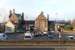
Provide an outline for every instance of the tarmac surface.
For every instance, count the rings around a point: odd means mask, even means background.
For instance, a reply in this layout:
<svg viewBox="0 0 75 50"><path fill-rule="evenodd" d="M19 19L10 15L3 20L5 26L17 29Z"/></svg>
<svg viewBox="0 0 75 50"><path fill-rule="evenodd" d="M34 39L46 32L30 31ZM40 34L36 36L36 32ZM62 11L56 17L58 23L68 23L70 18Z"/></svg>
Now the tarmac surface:
<svg viewBox="0 0 75 50"><path fill-rule="evenodd" d="M56 50L53 48L0 48L0 50Z"/></svg>
<svg viewBox="0 0 75 50"><path fill-rule="evenodd" d="M72 35L70 36L75 36L75 35L69 34L61 34L63 35L61 36L66 38L61 38L61 41L58 36L60 35L56 34L50 34L49 38L47 35L46 35L35 37L34 39L27 41L24 40L24 34L22 33L17 34L19 33L13 33L15 34L5 34L8 36L8 40L2 41L0 41L0 48L68 48L72 47L70 48L75 48L75 40L73 39L70 40L66 37L68 36ZM69 40L66 40L67 39ZM19 43L19 41L20 41L20 42ZM39 49L39 50L40 50L41 49Z"/></svg>

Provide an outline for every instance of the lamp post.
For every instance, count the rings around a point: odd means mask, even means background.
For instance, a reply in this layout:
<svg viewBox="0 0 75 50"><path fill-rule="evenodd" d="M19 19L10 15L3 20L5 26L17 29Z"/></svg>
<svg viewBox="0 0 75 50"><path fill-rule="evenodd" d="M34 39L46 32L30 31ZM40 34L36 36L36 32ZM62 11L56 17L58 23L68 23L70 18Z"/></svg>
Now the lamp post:
<svg viewBox="0 0 75 50"><path fill-rule="evenodd" d="M59 27L60 23L57 23L57 28L59 39L60 40L62 36L61 35L61 30L62 32L60 25ZM56 11L56 18L58 14ZM55 20L56 22L56 19Z"/></svg>

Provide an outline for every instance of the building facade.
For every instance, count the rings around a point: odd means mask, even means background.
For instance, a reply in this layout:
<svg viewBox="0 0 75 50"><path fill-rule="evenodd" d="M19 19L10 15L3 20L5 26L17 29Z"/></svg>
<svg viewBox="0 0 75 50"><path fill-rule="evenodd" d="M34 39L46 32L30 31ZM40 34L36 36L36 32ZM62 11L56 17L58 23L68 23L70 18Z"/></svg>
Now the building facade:
<svg viewBox="0 0 75 50"><path fill-rule="evenodd" d="M20 14L15 13L15 9L13 9L13 11L10 10L10 12L9 12L9 20L7 22L5 22L5 32L20 32L25 29L23 29L24 13ZM9 28L11 28L9 29ZM10 31L11 30L11 31ZM13 31L12 31L13 30Z"/></svg>
<svg viewBox="0 0 75 50"><path fill-rule="evenodd" d="M39 16L36 18L35 23L35 29L36 27L39 31L43 32L47 32L48 30L48 19L45 17L43 12L41 12Z"/></svg>

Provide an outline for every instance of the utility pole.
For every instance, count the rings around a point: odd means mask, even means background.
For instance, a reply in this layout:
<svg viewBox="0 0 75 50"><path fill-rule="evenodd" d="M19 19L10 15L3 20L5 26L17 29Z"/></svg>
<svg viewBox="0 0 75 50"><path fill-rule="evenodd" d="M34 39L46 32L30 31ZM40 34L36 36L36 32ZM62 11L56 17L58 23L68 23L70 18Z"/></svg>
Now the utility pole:
<svg viewBox="0 0 75 50"><path fill-rule="evenodd" d="M61 24L58 21L55 22L57 23L56 29L57 28L58 34L59 34L59 40L63 37L61 36L61 27L58 25ZM56 19L58 14L56 11ZM57 20L55 19L55 20Z"/></svg>
<svg viewBox="0 0 75 50"><path fill-rule="evenodd" d="M47 20L48 24L47 22L48 26L48 32L49 30L49 14L47 14Z"/></svg>
<svg viewBox="0 0 75 50"><path fill-rule="evenodd" d="M29 30L28 20L26 20L25 23L26 27L26 31ZM26 19L28 18L27 16Z"/></svg>

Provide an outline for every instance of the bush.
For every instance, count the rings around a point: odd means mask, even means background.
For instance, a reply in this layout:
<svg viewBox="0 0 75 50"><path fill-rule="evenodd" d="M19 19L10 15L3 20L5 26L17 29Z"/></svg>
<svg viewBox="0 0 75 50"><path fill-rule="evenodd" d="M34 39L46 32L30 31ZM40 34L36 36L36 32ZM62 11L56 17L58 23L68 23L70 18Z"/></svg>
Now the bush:
<svg viewBox="0 0 75 50"><path fill-rule="evenodd" d="M73 26L71 25L64 25L64 29L67 30L73 30Z"/></svg>

